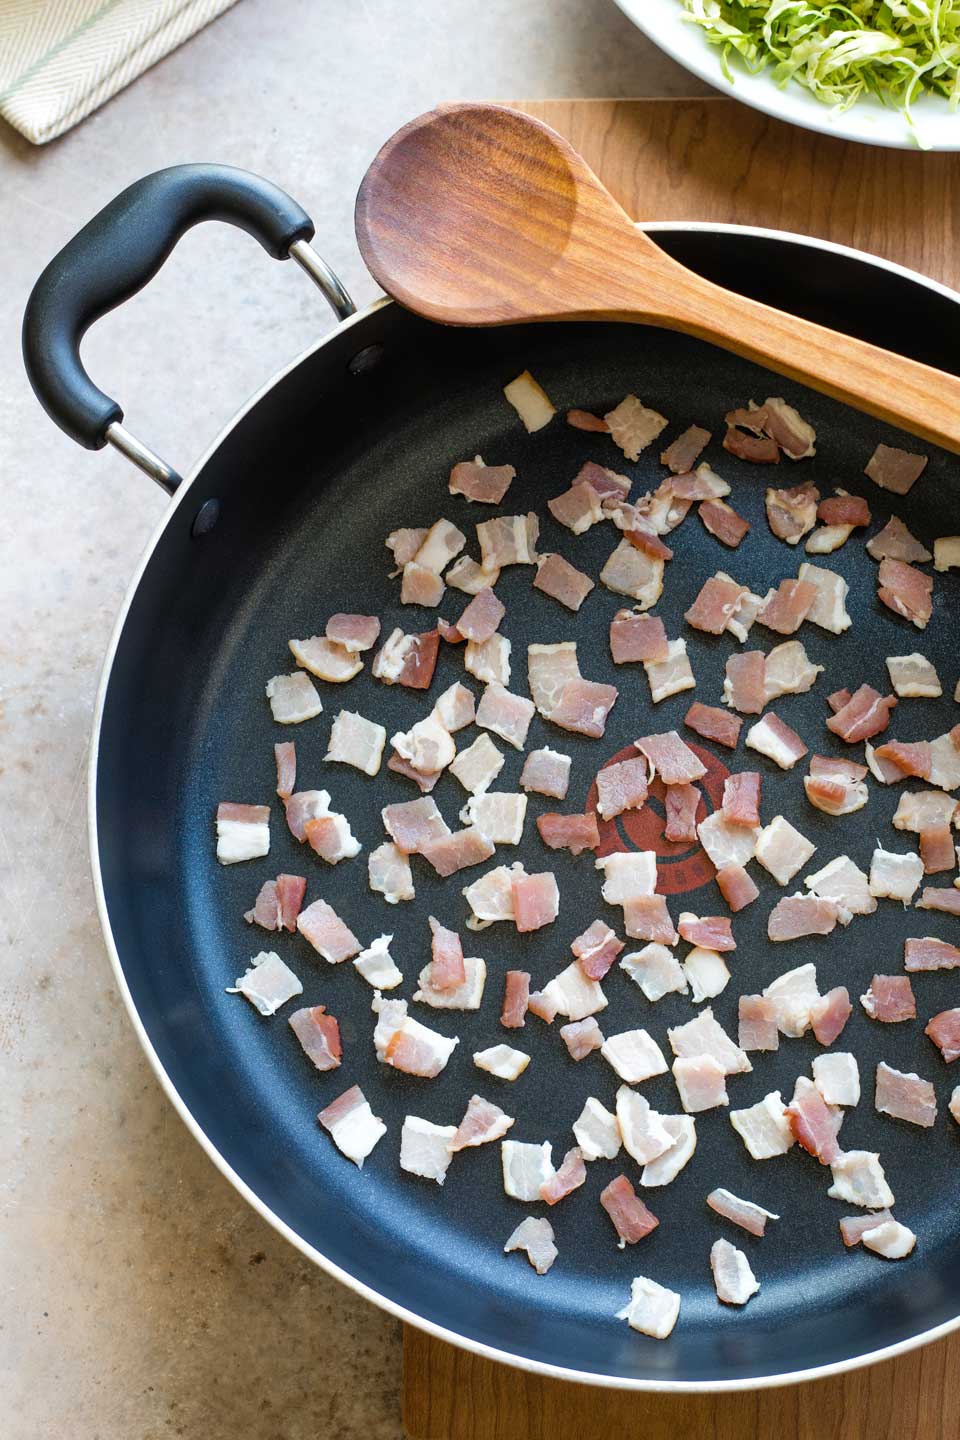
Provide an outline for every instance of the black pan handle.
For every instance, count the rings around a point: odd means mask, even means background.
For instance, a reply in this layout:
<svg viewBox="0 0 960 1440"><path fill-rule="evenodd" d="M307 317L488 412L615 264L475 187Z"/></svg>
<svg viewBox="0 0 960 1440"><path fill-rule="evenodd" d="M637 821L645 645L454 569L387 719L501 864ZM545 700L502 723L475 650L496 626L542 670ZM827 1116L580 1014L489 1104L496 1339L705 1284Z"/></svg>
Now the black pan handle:
<svg viewBox="0 0 960 1440"><path fill-rule="evenodd" d="M253 236L273 258L283 260L292 255L318 285L341 320L356 309L342 285L309 243L315 232L311 218L287 193L265 178L236 168L210 164L188 164L160 170L132 184L89 221L50 262L34 286L24 314L22 341L24 362L31 385L50 418L80 445L95 450L110 442L172 494L181 477L123 427L122 407L94 384L81 361L80 346L84 334L95 321L139 291L157 273L183 233L204 220L220 220L237 226Z"/></svg>

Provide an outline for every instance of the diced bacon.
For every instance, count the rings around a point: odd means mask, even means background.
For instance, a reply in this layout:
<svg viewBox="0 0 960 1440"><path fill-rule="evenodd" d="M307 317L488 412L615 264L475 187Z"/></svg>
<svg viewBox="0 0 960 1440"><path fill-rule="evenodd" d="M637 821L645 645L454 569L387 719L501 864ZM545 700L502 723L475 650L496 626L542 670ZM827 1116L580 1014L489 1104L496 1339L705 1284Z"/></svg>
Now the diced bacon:
<svg viewBox="0 0 960 1440"><path fill-rule="evenodd" d="M501 685L494 682L487 685L476 712L476 722L478 726L492 731L517 749L522 749L525 743L529 726L535 712L535 706L531 700L512 693Z"/></svg>
<svg viewBox="0 0 960 1440"><path fill-rule="evenodd" d="M648 760L665 785L678 785L692 782L701 778L706 774L706 768L675 730L641 737L633 743Z"/></svg>
<svg viewBox="0 0 960 1440"><path fill-rule="evenodd" d="M893 612L910 621L919 629L925 628L932 614L932 597L933 581L932 577L902 561L886 558L880 561L878 576L878 598Z"/></svg>
<svg viewBox="0 0 960 1440"><path fill-rule="evenodd" d="M905 905L911 900L921 882L923 874L923 865L919 856L909 853L888 852L878 845L871 859L869 886L871 894L878 898L898 899Z"/></svg>
<svg viewBox="0 0 960 1440"><path fill-rule="evenodd" d="M715 878L724 900L733 913L737 913L755 901L759 895L759 890L752 878L741 865L732 863L724 866L718 870Z"/></svg>
<svg viewBox="0 0 960 1440"><path fill-rule="evenodd" d="M315 636L304 640L290 639L287 645L299 665L321 679L335 683L344 683L352 678L362 670L363 664L355 652L324 637Z"/></svg>
<svg viewBox="0 0 960 1440"><path fill-rule="evenodd" d="M624 1308L616 1313L616 1318L626 1320L633 1329L652 1338L665 1339L670 1335L678 1318L681 1302L681 1295L643 1276L632 1279L630 1300Z"/></svg>
<svg viewBox="0 0 960 1440"><path fill-rule="evenodd" d="M406 854L421 852L425 845L448 836L450 832L432 797L425 796L420 799L386 806L381 812L384 826L397 847Z"/></svg>
<svg viewBox="0 0 960 1440"><path fill-rule="evenodd" d="M448 1038L407 1016L407 1002L403 1000L385 1000L376 992L372 1007L379 1018L373 1035L378 1061L404 1073L425 1078L435 1078L445 1067L454 1049L459 1042L458 1037Z"/></svg>
<svg viewBox="0 0 960 1440"><path fill-rule="evenodd" d="M957 864L957 857L954 849L952 832L949 825L934 825L922 828L919 835L919 846L925 874L941 873L955 869Z"/></svg>
<svg viewBox="0 0 960 1440"><path fill-rule="evenodd" d="M456 732L474 722L475 717L475 701L472 692L457 681L447 689L438 699L432 713L438 722L451 734Z"/></svg>
<svg viewBox="0 0 960 1440"><path fill-rule="evenodd" d="M646 760L638 758L607 765L598 772L596 781L598 794L597 810L603 819L611 819L627 810L639 808L647 798L648 788L648 773Z"/></svg>
<svg viewBox="0 0 960 1440"><path fill-rule="evenodd" d="M636 896L623 902L625 933L631 938L671 945L675 943L678 937L668 910L665 897L657 894Z"/></svg>
<svg viewBox="0 0 960 1440"><path fill-rule="evenodd" d="M663 588L664 560L634 546L627 538L622 538L602 568L599 576L601 583L614 593L628 596L636 601L641 612L650 609L660 597Z"/></svg>
<svg viewBox="0 0 960 1440"><path fill-rule="evenodd" d="M643 405L635 395L628 394L615 409L607 413L604 417L614 443L622 450L627 459L637 462L640 453L661 433L668 423L665 417Z"/></svg>
<svg viewBox="0 0 960 1440"><path fill-rule="evenodd" d="M332 724L325 761L348 764L370 776L374 776L379 772L382 755L386 740L386 729L355 712L340 710Z"/></svg>
<svg viewBox="0 0 960 1440"><path fill-rule="evenodd" d="M761 775L757 772L738 772L727 777L724 782L722 809L729 823L756 826L760 823L759 807L760 803Z"/></svg>
<svg viewBox="0 0 960 1440"><path fill-rule="evenodd" d="M679 1057L673 1062L672 1070L683 1110L687 1113L698 1113L729 1104L725 1079L726 1073L723 1065L711 1056L704 1055L695 1057Z"/></svg>
<svg viewBox="0 0 960 1440"><path fill-rule="evenodd" d="M720 809L707 816L705 820L698 823L697 830L701 845L716 868L720 870L730 865L745 866L754 856L759 829L730 823Z"/></svg>
<svg viewBox="0 0 960 1440"><path fill-rule="evenodd" d="M217 861L225 865L262 857L269 853L270 843L269 819L270 807L230 802L220 802L216 811Z"/></svg>
<svg viewBox="0 0 960 1440"><path fill-rule="evenodd" d="M482 567L489 571L517 564L535 564L537 559L536 544L539 533L539 522L535 513L529 512L525 515L500 516L485 522L478 523L476 527L478 542L480 547Z"/></svg>
<svg viewBox="0 0 960 1440"><path fill-rule="evenodd" d="M645 1096L625 1085L620 1085L616 1097L616 1112L624 1148L640 1164L645 1165L673 1147L674 1139L663 1123L663 1117L653 1111Z"/></svg>
<svg viewBox="0 0 960 1440"><path fill-rule="evenodd" d="M812 1071L814 1084L828 1106L852 1107L859 1104L861 1094L859 1071L855 1056L848 1052L831 1052L816 1056L812 1062Z"/></svg>
<svg viewBox="0 0 960 1440"><path fill-rule="evenodd" d="M386 902L392 904L415 898L411 869L406 853L392 842L385 842L368 855L368 872L370 889L383 895Z"/></svg>
<svg viewBox="0 0 960 1440"><path fill-rule="evenodd" d="M668 643L667 659L660 661L649 661L643 662L650 688L652 702L655 704L675 694L695 687L695 680L687 653L685 640L680 638Z"/></svg>
<svg viewBox="0 0 960 1440"><path fill-rule="evenodd" d="M531 697L537 710L544 716L549 716L558 704L567 684L580 678L575 642L561 642L553 644L532 644L528 646L528 683Z"/></svg>
<svg viewBox="0 0 960 1440"><path fill-rule="evenodd" d="M581 678L567 681L556 704L545 717L562 729L594 738L602 738L608 716L617 700L619 692L616 687L587 680Z"/></svg>
<svg viewBox="0 0 960 1440"><path fill-rule="evenodd" d="M570 488L547 502L548 508L555 519L576 535L580 535L604 518L600 496L591 484L585 481L575 481Z"/></svg>
<svg viewBox="0 0 960 1440"><path fill-rule="evenodd" d="M525 371L503 387L503 393L508 402L514 409L528 432L533 433L543 428L554 417L555 409L546 393L529 371Z"/></svg>
<svg viewBox="0 0 960 1440"><path fill-rule="evenodd" d="M627 501L632 483L630 478L600 465L593 461L586 461L574 479L574 484L589 483L602 501L608 499L615 502Z"/></svg>
<svg viewBox="0 0 960 1440"><path fill-rule="evenodd" d="M539 929L555 920L559 909L559 893L555 877L552 872L543 872L531 875L514 876L512 883L513 910L517 932L526 933Z"/></svg>
<svg viewBox="0 0 960 1440"><path fill-rule="evenodd" d="M565 798L568 789L571 764L570 757L546 747L529 752L526 757L519 782L521 789L534 792L561 800Z"/></svg>
<svg viewBox="0 0 960 1440"><path fill-rule="evenodd" d="M826 722L827 728L848 743L855 743L880 733L889 725L890 714L898 702L895 696L882 697L874 688L864 683Z"/></svg>
<svg viewBox="0 0 960 1440"><path fill-rule="evenodd" d="M849 587L843 576L833 570L804 561L798 569L798 582L814 586L816 597L806 617L809 622L830 633L838 635L849 629L853 621L846 609L846 603Z"/></svg>
<svg viewBox="0 0 960 1440"><path fill-rule="evenodd" d="M302 672L287 675L276 675L269 680L265 688L273 719L279 724L299 724L321 713L323 708L318 694L308 675Z"/></svg>
<svg viewBox="0 0 960 1440"><path fill-rule="evenodd" d="M842 1031L852 1012L852 1008L846 988L842 986L833 988L812 1005L810 1011L811 1026L817 1040L821 1045L828 1046L834 1043Z"/></svg>
<svg viewBox="0 0 960 1440"><path fill-rule="evenodd" d="M419 1177L431 1180L442 1186L452 1159L448 1144L455 1133L456 1126L441 1126L420 1117L407 1114L402 1125L399 1163L401 1170Z"/></svg>
<svg viewBox="0 0 960 1440"><path fill-rule="evenodd" d="M806 553L818 555L832 553L842 547L850 537L854 528L851 524L821 525L809 534L804 546Z"/></svg>
<svg viewBox="0 0 960 1440"><path fill-rule="evenodd" d="M879 443L863 471L879 488L901 495L907 494L926 467L928 457L911 453Z"/></svg>
<svg viewBox="0 0 960 1440"><path fill-rule="evenodd" d="M264 883L259 891L253 908L244 913L244 919L249 923L254 923L272 932L281 929L280 911L277 894L277 881L271 880Z"/></svg>
<svg viewBox="0 0 960 1440"><path fill-rule="evenodd" d="M786 579L781 581L777 589L769 591L757 618L761 624L781 634L792 635L810 614L818 594L817 587L808 581L799 579Z"/></svg>
<svg viewBox="0 0 960 1440"><path fill-rule="evenodd" d="M957 822L958 802L951 796L935 789L901 794L892 823L895 829L919 833L924 829L937 826L951 826Z"/></svg>
<svg viewBox="0 0 960 1440"><path fill-rule="evenodd" d="M517 1227L510 1236L503 1248L506 1255L512 1250L523 1250L538 1275L545 1275L560 1253L553 1241L553 1226L541 1216L528 1215Z"/></svg>
<svg viewBox="0 0 960 1440"><path fill-rule="evenodd" d="M769 915L767 933L770 940L776 942L784 942L812 935L824 935L832 933L838 918L838 906L834 901L799 894L780 899Z"/></svg>
<svg viewBox="0 0 960 1440"><path fill-rule="evenodd" d="M672 441L660 455L660 460L673 474L678 475L689 472L710 440L711 432L694 424Z"/></svg>
<svg viewBox="0 0 960 1440"><path fill-rule="evenodd" d="M743 1051L776 1051L779 1047L779 1031L777 1021L777 1007L775 1001L762 995L740 995L738 1003L738 1044Z"/></svg>
<svg viewBox="0 0 960 1440"><path fill-rule="evenodd" d="M702 796L696 786L685 784L665 786L665 815L664 838L671 843L692 842L697 840L697 818Z"/></svg>
<svg viewBox="0 0 960 1440"><path fill-rule="evenodd" d="M808 752L808 748L796 733L774 713L770 712L752 726L747 733L745 745L770 758L782 769L790 769Z"/></svg>
<svg viewBox="0 0 960 1440"><path fill-rule="evenodd" d="M473 1054L473 1063L479 1068L499 1079L513 1082L525 1071L530 1062L530 1055L506 1045L500 1044Z"/></svg>
<svg viewBox="0 0 960 1440"><path fill-rule="evenodd" d="M916 652L908 655L886 657L886 663L894 691L901 698L939 698L943 692L935 667L925 656Z"/></svg>
<svg viewBox="0 0 960 1440"><path fill-rule="evenodd" d="M724 449L739 458L754 463L779 463L779 446L771 437L749 434L729 423L722 442ZM737 416L744 412L731 412Z"/></svg>
<svg viewBox="0 0 960 1440"><path fill-rule="evenodd" d="M874 560L880 561L889 558L911 563L925 563L932 559L931 552L913 536L899 517L892 516L880 532L866 542L866 548Z"/></svg>
<svg viewBox="0 0 960 1440"><path fill-rule="evenodd" d="M746 588L733 582L713 576L706 580L691 608L685 612L685 619L692 627L707 633L719 635L727 628L728 621L738 608L743 595L748 593Z"/></svg>
<svg viewBox="0 0 960 1440"><path fill-rule="evenodd" d="M857 1150L852 1150L843 1153L831 1166L834 1183L827 1192L830 1197L875 1210L892 1207L896 1201L886 1179L877 1153Z"/></svg>
<svg viewBox="0 0 960 1440"><path fill-rule="evenodd" d="M700 503L698 510L699 516L707 531L730 548L736 548L741 542L750 529L750 523L742 517L727 503L720 499L706 499Z"/></svg>
<svg viewBox="0 0 960 1440"><path fill-rule="evenodd" d="M707 499L718 499L730 493L731 486L712 470L708 464L704 463L698 466L696 470L677 474L668 483L673 494L677 498L692 501L699 501Z"/></svg>
<svg viewBox="0 0 960 1440"><path fill-rule="evenodd" d="M573 1061L580 1061L592 1052L601 1048L604 1042L603 1037L595 1017L591 1016L581 1022L572 1022L560 1028L560 1034Z"/></svg>
<svg viewBox="0 0 960 1440"><path fill-rule="evenodd" d="M444 878L489 859L494 853L494 843L475 825L470 825L465 828L426 842L421 846L419 851L440 876Z"/></svg>
<svg viewBox="0 0 960 1440"><path fill-rule="evenodd" d="M743 714L760 714L766 703L765 674L765 655L759 651L748 651L731 655L726 660L723 700L725 704Z"/></svg>
<svg viewBox="0 0 960 1440"><path fill-rule="evenodd" d="M724 1188L716 1188L706 1198L706 1203L713 1211L753 1235L763 1237L768 1220L779 1220L780 1216L752 1202L741 1199Z"/></svg>
<svg viewBox="0 0 960 1440"><path fill-rule="evenodd" d="M816 850L816 846L802 835L783 816L778 816L761 831L756 844L756 858L780 885L786 885L807 862Z"/></svg>
<svg viewBox="0 0 960 1440"><path fill-rule="evenodd" d="M870 525L872 517L866 500L861 497L838 492L834 496L823 499L818 505L817 517L824 525L851 525L855 527Z"/></svg>
<svg viewBox="0 0 960 1440"><path fill-rule="evenodd" d="M462 1119L446 1147L451 1154L459 1152L466 1148L472 1148L501 1139L516 1122L498 1106L475 1094L470 1099Z"/></svg>
<svg viewBox="0 0 960 1440"><path fill-rule="evenodd" d="M835 901L839 908L838 920L845 926L854 915L865 915L874 913L877 908L877 901L870 889L868 876L846 855L837 856L819 871L805 878L804 884L814 895Z"/></svg>
<svg viewBox="0 0 960 1440"><path fill-rule="evenodd" d="M748 1152L754 1160L766 1160L786 1153L794 1146L795 1138L779 1091L772 1091L753 1106L738 1110L730 1111L729 1118L733 1127L741 1137Z"/></svg>
<svg viewBox="0 0 960 1440"><path fill-rule="evenodd" d="M764 676L765 698L767 702L786 694L807 693L825 667L812 664L801 641L792 640L778 645L766 656Z"/></svg>
<svg viewBox="0 0 960 1440"><path fill-rule="evenodd" d="M428 608L435 608L443 598L446 587L438 572L415 561L407 563L403 570L400 598L401 605L417 605Z"/></svg>
<svg viewBox="0 0 960 1440"><path fill-rule="evenodd" d="M639 987L648 1000L655 1003L671 992L686 993L688 988L686 977L679 963L671 951L661 944L651 943L638 952L634 952L623 957L619 965Z"/></svg>
<svg viewBox="0 0 960 1440"><path fill-rule="evenodd" d="M827 703L834 714L838 713L849 703L852 698L851 692L846 687L827 695Z"/></svg>
<svg viewBox="0 0 960 1440"><path fill-rule="evenodd" d="M956 968L960 967L960 949L949 943L933 937L915 937L906 939L904 946L904 968L909 973Z"/></svg>
<svg viewBox="0 0 960 1440"><path fill-rule="evenodd" d="M795 1138L802 1148L819 1160L821 1164L831 1164L841 1155L837 1137L837 1115L835 1109L827 1105L819 1091L812 1082L802 1076L798 1079L794 1098L785 1113Z"/></svg>
<svg viewBox="0 0 960 1440"><path fill-rule="evenodd" d="M811 1024L811 1011L821 998L817 987L816 968L811 962L781 974L764 989L763 996L774 1003L778 1027L782 1034L795 1038L804 1034Z"/></svg>
<svg viewBox="0 0 960 1440"><path fill-rule="evenodd" d="M642 513L637 512L627 515L625 506L619 506L612 510L608 508L610 502L604 502L604 511L623 532L626 539L636 548L651 557L665 561L673 559L673 550L660 539L649 520ZM630 523L622 523L628 519Z"/></svg>
<svg viewBox="0 0 960 1440"><path fill-rule="evenodd" d="M504 686L508 685L511 672L510 661L511 641L499 633L494 633L484 642L467 642L464 652L464 668L471 674L484 683L497 683Z"/></svg>
<svg viewBox="0 0 960 1440"><path fill-rule="evenodd" d="M471 797L459 814L464 824L477 826L495 845L517 845L522 837L527 805L527 796L514 792L485 792Z"/></svg>
<svg viewBox="0 0 960 1440"><path fill-rule="evenodd" d="M269 930L285 929L293 933L296 929L296 922L302 905L307 883L305 877L282 874L274 881L268 881L262 886L253 909L243 916L248 923L255 923Z"/></svg>
<svg viewBox="0 0 960 1440"><path fill-rule="evenodd" d="M236 978L234 985L226 988L226 993L243 995L263 1017L271 1017L285 1003L303 991L303 987L300 981L275 952L262 951L250 959L248 968L243 975Z"/></svg>
<svg viewBox="0 0 960 1440"><path fill-rule="evenodd" d="M360 953L362 946L355 936L326 901L319 899L300 912L297 918L297 930L328 963L336 964L352 958Z"/></svg>
<svg viewBox="0 0 960 1440"><path fill-rule="evenodd" d="M954 1008L939 1012L932 1017L926 1026L924 1032L939 1049L945 1062L950 1063L960 1057L960 1009Z"/></svg>
<svg viewBox="0 0 960 1440"><path fill-rule="evenodd" d="M738 717L718 708L707 706L694 701L684 718L685 725L701 736L732 749L736 748L743 722Z"/></svg>
<svg viewBox="0 0 960 1440"><path fill-rule="evenodd" d="M916 1004L909 976L905 975L874 975L867 992L860 997L863 1008L871 1018L884 1023L896 1023L916 1018Z"/></svg>
<svg viewBox="0 0 960 1440"><path fill-rule="evenodd" d="M850 1247L860 1244L865 1232L876 1229L887 1222L894 1220L889 1210L885 1209L857 1216L843 1217L839 1222L839 1226L844 1245Z"/></svg>
<svg viewBox="0 0 960 1440"><path fill-rule="evenodd" d="M716 950L695 945L688 953L683 962L684 973L690 984L691 996L695 1004L717 997L726 987L730 979L730 972L722 956Z"/></svg>
<svg viewBox="0 0 960 1440"><path fill-rule="evenodd" d="M502 1167L505 1193L512 1198L529 1202L539 1200L541 1188L555 1174L551 1160L552 1147L549 1142L535 1144L506 1140L501 1142Z"/></svg>
<svg viewBox="0 0 960 1440"><path fill-rule="evenodd" d="M295 839L302 843L307 840L306 825L311 820L330 815L330 794L324 790L311 790L293 793L286 802L285 810L288 827Z"/></svg>
<svg viewBox="0 0 960 1440"><path fill-rule="evenodd" d="M566 418L568 423L572 428L595 433L609 433L609 427L603 418L584 410L575 408L567 411Z"/></svg>
<svg viewBox="0 0 960 1440"><path fill-rule="evenodd" d="M839 779L851 783L863 780L869 772L867 767L845 757L838 758L815 755L810 756L809 766L810 774L817 777L826 777Z"/></svg>
<svg viewBox="0 0 960 1440"><path fill-rule="evenodd" d="M653 895L657 879L656 855L653 851L625 852L616 851L595 860L595 868L604 872L605 877L602 888L602 896L605 902L612 905L620 905L639 896Z"/></svg>
<svg viewBox="0 0 960 1440"><path fill-rule="evenodd" d="M651 1161L646 1162L640 1176L641 1184L647 1188L656 1188L670 1185L684 1167L688 1164L696 1149L697 1141L695 1121L692 1116L684 1114L660 1116L664 1128L674 1141L668 1149Z"/></svg>
<svg viewBox="0 0 960 1440"><path fill-rule="evenodd" d="M595 980L602 979L625 947L606 923L598 919L571 943L571 949L586 977Z"/></svg>
<svg viewBox="0 0 960 1440"><path fill-rule="evenodd" d="M466 536L448 520L441 518L430 527L421 545L414 556L412 563L423 570L429 570L440 576L451 561L460 553L466 543Z"/></svg>
<svg viewBox="0 0 960 1440"><path fill-rule="evenodd" d="M281 742L274 745L277 774L277 781L276 792L285 802L295 789L297 764L295 742Z"/></svg>
<svg viewBox="0 0 960 1440"><path fill-rule="evenodd" d="M932 1127L935 1122L937 1109L934 1086L913 1072L902 1072L881 1061L876 1070L875 1107L877 1111L925 1128Z"/></svg>
<svg viewBox="0 0 960 1440"><path fill-rule="evenodd" d="M678 526L686 516L693 502L676 497L671 478L661 483L655 491L646 493L637 501L635 509L638 514L644 516L658 535L667 534Z"/></svg>
<svg viewBox="0 0 960 1440"><path fill-rule="evenodd" d="M619 664L634 662L663 661L668 658L668 643L663 621L658 617L638 614L629 610L619 610L610 624L610 648L614 663Z"/></svg>
<svg viewBox="0 0 960 1440"><path fill-rule="evenodd" d="M891 1218L862 1233L861 1238L864 1248L870 1250L886 1259L904 1259L915 1249L916 1235L909 1228Z"/></svg>
<svg viewBox="0 0 960 1440"><path fill-rule="evenodd" d="M923 889L921 897L916 903L916 908L940 911L945 913L960 914L960 889L951 889L927 886Z"/></svg>
<svg viewBox="0 0 960 1440"><path fill-rule="evenodd" d="M761 408L764 416L762 423L763 431L775 440L782 451L792 460L797 460L815 455L816 432L813 426L803 419L795 408L779 397L768 397Z"/></svg>
<svg viewBox="0 0 960 1440"><path fill-rule="evenodd" d="M484 588L495 586L500 576L499 567L485 569L469 556L461 555L447 571L445 577L447 584L465 593L474 595ZM444 637L453 643L458 643L455 637L449 634Z"/></svg>
<svg viewBox="0 0 960 1440"><path fill-rule="evenodd" d="M516 475L516 470L512 465L492 466L485 465L479 456L473 461L458 462L451 470L448 487L451 494L460 494L470 501L495 505L500 504Z"/></svg>
<svg viewBox="0 0 960 1440"><path fill-rule="evenodd" d="M408 688L428 689L432 680L439 648L439 630L434 630L418 634L405 634L398 626L392 632L376 656L372 666L372 674L386 684L399 684Z"/></svg>
<svg viewBox="0 0 960 1440"><path fill-rule="evenodd" d="M820 493L810 481L791 488L767 488L765 498L767 518L772 534L794 546L816 523Z"/></svg>
<svg viewBox="0 0 960 1440"><path fill-rule="evenodd" d="M869 794L867 787L859 777L842 770L825 768L823 757L812 756L810 763L810 774L804 777L803 783L808 800L816 808L828 814L836 816L852 813L861 808L868 802ZM852 769L865 771L866 767L856 766Z"/></svg>
<svg viewBox="0 0 960 1440"><path fill-rule="evenodd" d="M584 1184L586 1179L586 1169L583 1155L577 1146L567 1152L559 1168L540 1186L539 1195L540 1199L552 1206Z"/></svg>
<svg viewBox="0 0 960 1440"><path fill-rule="evenodd" d="M342 1051L338 1021L331 1015L326 1014L324 1005L300 1009L289 1017L289 1023L307 1056L319 1071L328 1071L340 1066Z"/></svg>
<svg viewBox="0 0 960 1440"><path fill-rule="evenodd" d="M375 1117L359 1086L354 1085L318 1114L318 1121L330 1134L334 1142L344 1155L361 1169L364 1161L386 1131L386 1126L381 1119Z"/></svg>
<svg viewBox="0 0 960 1440"><path fill-rule="evenodd" d="M533 583L534 587L544 592L574 612L578 611L584 600L594 587L594 581L570 564L559 553L541 554L537 562L537 571Z"/></svg>
<svg viewBox="0 0 960 1440"><path fill-rule="evenodd" d="M607 1184L600 1194L600 1203L614 1224L621 1246L636 1243L657 1227L659 1221L637 1195L633 1186L627 1177L622 1174Z"/></svg>
<svg viewBox="0 0 960 1440"><path fill-rule="evenodd" d="M385 542L386 547L390 550L393 555L396 567L391 578L400 573L408 562L412 561L414 557L426 538L427 528L402 528L390 533Z"/></svg>
<svg viewBox="0 0 960 1440"><path fill-rule="evenodd" d="M387 769L402 775L416 783L422 794L429 794L434 788L440 778L442 771L438 770L429 772L419 770L394 750L387 761Z"/></svg>
<svg viewBox="0 0 960 1440"><path fill-rule="evenodd" d="M486 587L478 592L468 603L457 622L456 628L466 640L482 643L489 639L497 630L506 612L505 607L490 587Z"/></svg>
<svg viewBox="0 0 960 1440"><path fill-rule="evenodd" d="M726 1304L743 1305L760 1289L760 1283L756 1280L746 1255L724 1239L719 1239L711 1246L710 1261L718 1300Z"/></svg>
<svg viewBox="0 0 960 1440"><path fill-rule="evenodd" d="M393 989L402 984L404 977L394 961L389 948L393 938L389 933L376 938L367 949L354 959L353 968L376 990L386 990Z"/></svg>
<svg viewBox="0 0 960 1440"><path fill-rule="evenodd" d="M575 856L583 851L596 849L600 842L599 831L595 814L574 814L546 813L537 817L536 824L541 837L550 849L569 849Z"/></svg>
<svg viewBox="0 0 960 1440"><path fill-rule="evenodd" d="M497 777L505 762L503 756L487 734L482 734L468 747L459 753L449 767L450 773L454 775L467 791L473 794L485 792Z"/></svg>
<svg viewBox="0 0 960 1440"><path fill-rule="evenodd" d="M947 791L955 789L960 785L960 726L954 726L951 730L930 741L931 761L930 780L936 787Z"/></svg>
<svg viewBox="0 0 960 1440"><path fill-rule="evenodd" d="M432 961L430 969L429 982L431 988L442 991L456 989L464 984L466 976L462 946L459 936L453 931L441 925L434 917L430 915L429 922L432 935Z"/></svg>
<svg viewBox="0 0 960 1440"><path fill-rule="evenodd" d="M667 1064L660 1048L647 1031L643 1028L626 1031L607 1037L601 1045L601 1053L621 1079L632 1085L666 1072Z"/></svg>
<svg viewBox="0 0 960 1440"><path fill-rule="evenodd" d="M742 1048L734 1043L715 1019L711 1007L706 1007L693 1019L680 1026L668 1029L668 1040L675 1056L685 1058L693 1058L703 1055L710 1055L723 1066L726 1074L752 1072L752 1066L748 1056Z"/></svg>
<svg viewBox="0 0 960 1440"><path fill-rule="evenodd" d="M727 917L714 916L701 918L685 911L679 918L678 929L681 937L689 943L719 952L727 952L737 949L733 936L731 922Z"/></svg>

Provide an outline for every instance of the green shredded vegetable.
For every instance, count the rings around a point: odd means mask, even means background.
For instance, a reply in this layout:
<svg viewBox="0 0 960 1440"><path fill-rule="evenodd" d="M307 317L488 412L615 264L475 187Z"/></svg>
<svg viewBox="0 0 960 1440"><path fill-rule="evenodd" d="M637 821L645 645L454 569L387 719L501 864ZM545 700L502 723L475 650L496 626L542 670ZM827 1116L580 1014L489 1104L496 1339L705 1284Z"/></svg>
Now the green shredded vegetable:
<svg viewBox="0 0 960 1440"><path fill-rule="evenodd" d="M774 80L782 87L792 80L804 86L821 101L843 111L868 92L901 111L912 128L911 104L924 92L943 96L954 110L960 105L960 0L850 0L846 3L812 3L808 0L681 0L690 22L701 27L708 41L720 48L720 63L727 80L734 83L731 61L735 56L753 74L772 65Z"/></svg>

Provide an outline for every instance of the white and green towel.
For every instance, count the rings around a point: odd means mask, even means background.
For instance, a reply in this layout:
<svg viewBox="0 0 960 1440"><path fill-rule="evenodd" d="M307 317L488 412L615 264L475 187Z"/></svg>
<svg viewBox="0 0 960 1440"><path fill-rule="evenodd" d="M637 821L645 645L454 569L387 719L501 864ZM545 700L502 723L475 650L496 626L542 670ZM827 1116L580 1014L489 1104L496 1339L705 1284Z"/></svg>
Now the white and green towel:
<svg viewBox="0 0 960 1440"><path fill-rule="evenodd" d="M232 5L236 0L0 0L0 115L33 143L42 144L65 132Z"/></svg>

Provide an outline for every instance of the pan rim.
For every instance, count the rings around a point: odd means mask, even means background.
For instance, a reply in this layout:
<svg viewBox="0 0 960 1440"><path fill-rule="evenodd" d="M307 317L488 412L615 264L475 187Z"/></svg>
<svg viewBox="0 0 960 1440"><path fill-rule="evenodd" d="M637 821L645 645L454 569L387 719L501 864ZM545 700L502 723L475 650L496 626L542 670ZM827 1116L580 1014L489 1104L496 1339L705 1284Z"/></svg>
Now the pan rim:
<svg viewBox="0 0 960 1440"><path fill-rule="evenodd" d="M826 1379L896 1358L960 1330L960 1312L953 1318L889 1346L816 1367L753 1378L685 1380L605 1375L558 1365L505 1350L471 1338L411 1311L337 1265L278 1216L237 1172L194 1117L161 1060L138 1011L126 978L112 929L100 861L97 809L98 761L106 698L116 654L135 595L159 542L181 505L187 502L194 483L226 438L267 393L302 363L333 340L394 301L382 296L341 322L273 374L240 406L194 463L151 534L128 583L103 660L95 699L87 775L87 836L96 907L104 943L117 986L134 1031L156 1079L175 1112L221 1174L262 1219L320 1269L381 1310L439 1340L492 1361L532 1374L604 1389L669 1394L731 1393L782 1387ZM909 268L834 241L771 228L707 222L638 222L638 228L654 233L698 232L732 234L782 241L852 258L912 281L960 305L960 292Z"/></svg>

